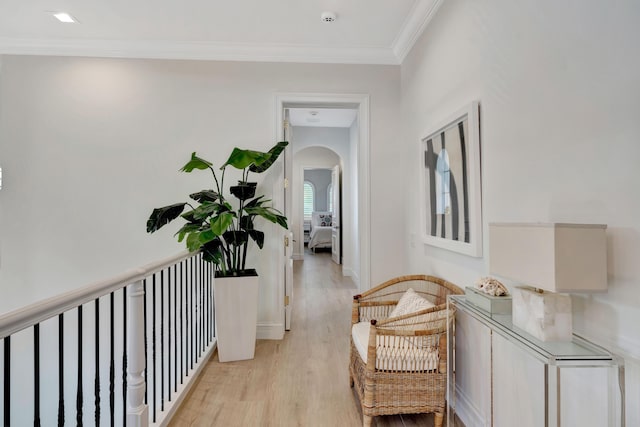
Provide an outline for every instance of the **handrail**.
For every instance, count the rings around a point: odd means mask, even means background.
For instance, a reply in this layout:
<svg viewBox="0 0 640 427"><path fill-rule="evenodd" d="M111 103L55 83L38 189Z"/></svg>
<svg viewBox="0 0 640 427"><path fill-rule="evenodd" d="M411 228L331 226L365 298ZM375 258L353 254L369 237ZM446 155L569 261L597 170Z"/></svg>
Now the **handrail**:
<svg viewBox="0 0 640 427"><path fill-rule="evenodd" d="M85 287L67 292L12 311L0 316L0 339L32 326L61 313L79 306L111 292L115 291L129 284L143 279L167 267L197 254L193 252L183 251L175 255L156 262L150 263L138 268L133 269L109 279L95 282Z"/></svg>

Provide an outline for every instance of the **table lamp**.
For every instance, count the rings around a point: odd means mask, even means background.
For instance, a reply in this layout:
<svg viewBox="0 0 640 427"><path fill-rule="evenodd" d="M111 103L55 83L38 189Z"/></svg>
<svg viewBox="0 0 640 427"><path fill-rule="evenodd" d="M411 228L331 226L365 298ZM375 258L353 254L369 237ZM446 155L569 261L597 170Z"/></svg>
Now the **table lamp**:
<svg viewBox="0 0 640 427"><path fill-rule="evenodd" d="M490 273L523 283L527 286L516 286L513 292L512 314L513 325L527 332L542 341L570 341L572 337L572 320L571 299L567 293L594 292L605 292L607 288L606 241L606 225L590 224L544 224L490 223L489 228L489 243Z"/></svg>

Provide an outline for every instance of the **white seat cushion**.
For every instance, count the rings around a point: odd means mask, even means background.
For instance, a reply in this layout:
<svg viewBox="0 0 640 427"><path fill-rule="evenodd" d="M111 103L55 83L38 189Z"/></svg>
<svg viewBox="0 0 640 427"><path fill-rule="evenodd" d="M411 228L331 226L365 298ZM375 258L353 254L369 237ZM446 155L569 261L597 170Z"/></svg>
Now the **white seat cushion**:
<svg viewBox="0 0 640 427"><path fill-rule="evenodd" d="M439 360L438 349L432 345L424 345L425 337L419 336L413 337L399 336L377 335L376 346L376 369L380 370L397 371L428 371L437 369ZM370 328L370 322L361 322L353 325L352 330L352 337L355 347L364 363L366 364L367 360L367 352Z"/></svg>

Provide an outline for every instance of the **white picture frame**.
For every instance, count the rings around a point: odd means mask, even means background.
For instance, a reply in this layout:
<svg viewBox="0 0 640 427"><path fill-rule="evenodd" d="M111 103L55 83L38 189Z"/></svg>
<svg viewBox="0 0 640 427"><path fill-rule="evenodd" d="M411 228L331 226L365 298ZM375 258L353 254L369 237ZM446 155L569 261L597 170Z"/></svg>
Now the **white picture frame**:
<svg viewBox="0 0 640 427"><path fill-rule="evenodd" d="M483 251L482 234L481 183L479 102L474 101L452 114L445 120L435 123L427 128L420 141L420 218L422 241L427 244L474 257L481 257Z"/></svg>

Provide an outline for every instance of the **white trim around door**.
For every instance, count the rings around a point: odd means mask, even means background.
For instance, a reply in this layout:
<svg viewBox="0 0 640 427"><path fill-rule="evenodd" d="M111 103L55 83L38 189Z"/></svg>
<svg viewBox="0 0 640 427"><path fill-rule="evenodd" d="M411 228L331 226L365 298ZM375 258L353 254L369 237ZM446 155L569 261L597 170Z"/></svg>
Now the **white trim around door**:
<svg viewBox="0 0 640 427"><path fill-rule="evenodd" d="M370 288L370 171L370 127L369 106L370 100L369 95L361 94L311 93L276 93L275 98L275 124L274 133L276 142L283 139L283 123L284 119L283 112L285 107L346 107L358 110L359 125L358 130L359 134L357 147L358 177L357 187L358 191L358 251L359 255L358 288L362 291ZM282 314L284 327L285 299L284 286L279 286L278 292L279 310ZM287 155L292 156L292 148L289 144ZM284 277L279 277L278 283L284 283Z"/></svg>

